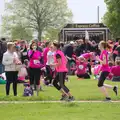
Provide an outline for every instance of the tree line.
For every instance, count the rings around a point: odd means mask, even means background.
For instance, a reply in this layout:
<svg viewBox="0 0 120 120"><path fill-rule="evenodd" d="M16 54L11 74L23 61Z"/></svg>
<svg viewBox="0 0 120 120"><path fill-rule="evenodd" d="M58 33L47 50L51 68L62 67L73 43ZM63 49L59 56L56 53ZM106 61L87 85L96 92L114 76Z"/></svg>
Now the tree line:
<svg viewBox="0 0 120 120"><path fill-rule="evenodd" d="M2 33L6 35L11 36L12 39L22 38L27 39L32 39L32 37L34 33L37 34L37 39L40 40L41 40L43 36L44 38L48 37L51 39L55 39L59 36L56 35L65 24L72 21L72 13L70 9L68 8L67 4L67 0L12 0L10 1L5 3L5 13L3 17L2 18Z"/></svg>

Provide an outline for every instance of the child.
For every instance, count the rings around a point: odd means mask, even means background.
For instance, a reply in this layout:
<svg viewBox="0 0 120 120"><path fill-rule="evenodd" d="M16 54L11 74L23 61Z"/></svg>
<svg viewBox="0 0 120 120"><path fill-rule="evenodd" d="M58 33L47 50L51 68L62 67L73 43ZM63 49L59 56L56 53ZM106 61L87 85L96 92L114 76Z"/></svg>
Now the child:
<svg viewBox="0 0 120 120"><path fill-rule="evenodd" d="M113 76L112 81L120 82L120 59L116 59L115 62L116 66L112 67L111 72Z"/></svg>
<svg viewBox="0 0 120 120"><path fill-rule="evenodd" d="M45 85L49 85L52 86L52 82L55 70L55 67L54 66L50 66L54 63L54 55L55 53L53 49L53 45L51 45L50 49L47 54L47 59L46 68L47 76L46 74L47 77L45 79Z"/></svg>
<svg viewBox="0 0 120 120"><path fill-rule="evenodd" d="M117 96L118 92L118 89L115 85L114 87L110 85L106 84L104 84L104 83L110 72L110 70L108 62L108 59L109 55L108 57L107 47L107 43L105 41L101 41L98 46L99 46L99 48L101 52L100 56L97 56L96 59L98 61L101 63L101 72L98 83L98 86L100 90L105 96L105 98L106 96L105 101L110 101L111 99L108 93L107 88L112 89L113 89L113 90Z"/></svg>
<svg viewBox="0 0 120 120"><path fill-rule="evenodd" d="M20 70L18 74L18 83L25 83L25 79L27 75L28 77L28 73L26 68L25 65L23 65Z"/></svg>
<svg viewBox="0 0 120 120"><path fill-rule="evenodd" d="M78 78L90 79L90 76L87 72L87 63L85 63L85 61L84 57L80 56L82 57L79 57L79 62L77 64L77 69L76 74Z"/></svg>
<svg viewBox="0 0 120 120"><path fill-rule="evenodd" d="M24 88L25 86L23 96L27 97L28 96L33 96L33 90L27 82L25 85L24 83Z"/></svg>
<svg viewBox="0 0 120 120"><path fill-rule="evenodd" d="M71 93L67 86L65 84L66 72L67 74L68 70L66 66L67 64L67 60L63 52L61 51L60 50L60 44L58 42L54 42L53 44L55 52L54 57L54 61L55 61L53 65L54 66L55 66L56 73L53 83L54 87L60 92L62 93L62 98L60 99L61 101L66 100L66 97L68 101L74 101L74 98Z"/></svg>

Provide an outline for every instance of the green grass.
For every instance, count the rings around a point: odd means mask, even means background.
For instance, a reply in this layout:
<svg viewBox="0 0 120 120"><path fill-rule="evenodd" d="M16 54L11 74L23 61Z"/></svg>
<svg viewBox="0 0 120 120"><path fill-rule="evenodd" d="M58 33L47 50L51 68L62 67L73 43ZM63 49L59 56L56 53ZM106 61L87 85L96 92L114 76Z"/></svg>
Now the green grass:
<svg viewBox="0 0 120 120"><path fill-rule="evenodd" d="M55 103L50 104L50 103L41 104L35 103L37 104L0 104L0 119L3 120L119 120L120 118L120 111L119 113L120 104L116 103L84 103L80 104L74 103Z"/></svg>
<svg viewBox="0 0 120 120"><path fill-rule="evenodd" d="M66 84L71 91L71 93L75 96L76 100L103 100L104 98L103 94L100 92L97 86L97 81L95 80L77 80L77 78L75 77L70 77L70 81L67 83ZM31 97L22 97L24 87L22 86L24 85L18 85L18 95L17 97L13 97L12 86L11 87L11 95L8 97L5 96L5 87L6 86L2 85L0 87L0 101L12 101L14 100L19 101L23 100L21 101L26 101L31 100L31 101L48 100L59 100L60 98L61 97L59 92L53 87L47 87L43 86L44 92L40 92L39 96L37 97L35 93L35 96ZM120 94L116 97L112 90L109 90L110 96L111 96L113 100L120 100ZM114 83L110 81L106 81L106 83L108 83L112 85L116 85L116 84L120 86L120 83Z"/></svg>
<svg viewBox="0 0 120 120"><path fill-rule="evenodd" d="M14 104L12 103L7 104L1 103L0 106L0 120L119 120L120 118L120 103L67 103L62 103L23 103ZM76 77L70 77L70 81L66 84L70 89L73 95L75 96L76 100L102 100L105 98L104 97L100 92L97 86L97 81L95 80L79 80L78 81ZM1 84L0 89L0 101L30 101L49 100L59 100L60 96L60 93L53 87L45 87L44 85L44 92L40 92L40 94L37 98L36 96L30 97L22 97L24 87L22 86L24 85L18 85L18 97L13 97L12 89L12 85L11 88L11 95L8 97L5 96L5 86ZM120 94L116 97L112 90L108 90L113 100L120 100ZM120 85L120 83L114 83L110 81L105 82L114 85L116 84Z"/></svg>

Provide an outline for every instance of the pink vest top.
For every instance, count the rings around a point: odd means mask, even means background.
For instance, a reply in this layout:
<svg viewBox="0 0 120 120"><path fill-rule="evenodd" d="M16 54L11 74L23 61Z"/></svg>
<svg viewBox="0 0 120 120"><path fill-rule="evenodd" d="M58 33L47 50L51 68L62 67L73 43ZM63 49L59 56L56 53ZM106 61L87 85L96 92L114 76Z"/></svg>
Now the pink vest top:
<svg viewBox="0 0 120 120"><path fill-rule="evenodd" d="M58 54L61 56L61 60L62 64L56 67L56 71L59 72L68 72L66 65L67 65L67 60L63 52L59 50L57 50L54 57L56 64L58 62L56 58L57 53Z"/></svg>

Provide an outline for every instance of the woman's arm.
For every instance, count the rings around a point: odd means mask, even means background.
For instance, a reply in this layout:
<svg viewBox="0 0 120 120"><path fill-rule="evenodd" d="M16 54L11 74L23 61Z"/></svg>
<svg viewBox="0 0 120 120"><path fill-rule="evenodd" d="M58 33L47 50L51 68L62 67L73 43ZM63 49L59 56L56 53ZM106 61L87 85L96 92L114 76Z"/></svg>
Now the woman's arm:
<svg viewBox="0 0 120 120"><path fill-rule="evenodd" d="M62 62L61 58L58 58L57 60L58 64L57 62L56 66L60 66L62 63Z"/></svg>
<svg viewBox="0 0 120 120"><path fill-rule="evenodd" d="M73 59L71 58L66 55L66 58L69 60Z"/></svg>
<svg viewBox="0 0 120 120"><path fill-rule="evenodd" d="M105 55L103 55L103 60L100 59L98 55L96 58L101 64L105 65L107 60L107 59Z"/></svg>
<svg viewBox="0 0 120 120"><path fill-rule="evenodd" d="M56 60L58 61L51 65L52 66L56 66L56 67L62 64L61 56L58 54L57 53L55 60L56 58L55 62Z"/></svg>

